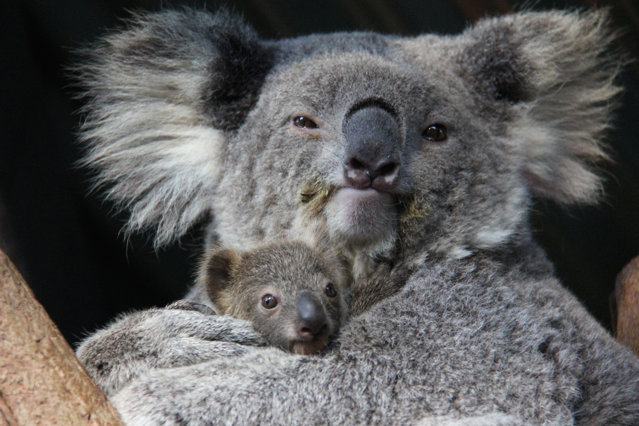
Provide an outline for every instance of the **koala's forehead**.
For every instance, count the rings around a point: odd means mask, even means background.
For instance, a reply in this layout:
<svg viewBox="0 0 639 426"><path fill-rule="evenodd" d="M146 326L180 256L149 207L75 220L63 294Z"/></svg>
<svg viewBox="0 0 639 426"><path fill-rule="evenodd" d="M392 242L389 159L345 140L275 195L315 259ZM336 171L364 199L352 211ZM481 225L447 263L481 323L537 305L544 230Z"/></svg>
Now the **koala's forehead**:
<svg viewBox="0 0 639 426"><path fill-rule="evenodd" d="M244 285L248 286L261 285L284 286L297 288L314 288L330 276L327 265L317 255L313 250L301 244L286 243L281 245L270 246L255 250L244 257L239 267L242 271Z"/></svg>
<svg viewBox="0 0 639 426"><path fill-rule="evenodd" d="M264 84L263 95L291 99L299 99L315 110L321 111L329 107L333 108L354 103L359 99L381 98L399 110L410 106L410 101L423 102L443 97L442 85L442 69L450 68L442 64L450 59L441 53L439 38L432 37L428 52L423 52L421 57L417 58L414 52L404 47L404 39L370 35L370 39L362 39L362 34L354 33L353 43L348 44L349 34L334 35L340 41L337 48L325 48L320 44L320 48L300 47L300 51L285 57L282 62L276 65ZM433 59L432 64L425 65L421 59L426 55ZM304 46L304 40L297 40L293 47ZM289 43L285 47L289 49L293 46ZM370 44L363 43L370 40ZM445 77L450 79L451 75Z"/></svg>
<svg viewBox="0 0 639 426"><path fill-rule="evenodd" d="M387 36L378 33L356 32L336 32L338 33L315 34L289 39L285 39L272 42L278 53L278 62L294 62L313 55L319 56L329 54L352 53L368 53L376 55L385 55L393 48L394 41L397 37Z"/></svg>

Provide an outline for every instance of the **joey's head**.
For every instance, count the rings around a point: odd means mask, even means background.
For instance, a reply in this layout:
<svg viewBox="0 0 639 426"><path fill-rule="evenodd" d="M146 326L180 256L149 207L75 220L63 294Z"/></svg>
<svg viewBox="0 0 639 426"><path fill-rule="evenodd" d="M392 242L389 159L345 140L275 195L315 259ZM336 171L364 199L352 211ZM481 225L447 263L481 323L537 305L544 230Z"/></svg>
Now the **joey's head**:
<svg viewBox="0 0 639 426"><path fill-rule="evenodd" d="M349 282L348 276L336 260L328 260L305 244L293 242L283 242L241 252L228 249L211 249L206 253L201 266L198 284L203 286L219 313L250 321L269 344L297 354L310 354L318 352L328 344L330 339L338 330L346 315L345 295Z"/></svg>

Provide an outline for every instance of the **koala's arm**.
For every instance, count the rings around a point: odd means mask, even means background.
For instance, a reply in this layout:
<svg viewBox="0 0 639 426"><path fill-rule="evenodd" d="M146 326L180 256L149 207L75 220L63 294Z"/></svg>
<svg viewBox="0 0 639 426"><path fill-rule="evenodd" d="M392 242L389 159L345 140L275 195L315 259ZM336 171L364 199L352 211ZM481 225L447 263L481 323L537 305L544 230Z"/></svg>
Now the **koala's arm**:
<svg viewBox="0 0 639 426"><path fill-rule="evenodd" d="M639 405L639 360L628 350L624 351L618 350L614 351L602 341L596 339L586 350L590 352L582 378L582 400L576 411L577 423L586 424L634 424L638 421Z"/></svg>
<svg viewBox="0 0 639 426"><path fill-rule="evenodd" d="M614 340L556 280L534 281L518 275L503 278L489 270L477 275L476 268L466 268L467 279L455 281L453 275L435 264L423 269L422 274L443 274L441 278L411 279L398 293L350 321L342 330L336 346L326 354L307 357L293 355L271 348L244 347L244 351L232 357L221 356L175 368L159 368L148 371L113 395L111 399L125 420L132 424L156 423L177 418L187 422L217 419L231 419L238 423L278 422L311 423L386 423L457 424L512 424L539 423L566 424L573 421L579 424L636 424L639 419L639 360ZM515 292L527 293L524 303L497 304L495 296L512 296ZM498 411L493 420L480 414ZM463 419L468 415L480 415L475 418ZM515 280L516 285L501 285Z"/></svg>
<svg viewBox="0 0 639 426"><path fill-rule="evenodd" d="M580 373L580 379L581 391L580 402L575 409L576 422L580 424L636 424L639 419L639 359L633 354L631 350L619 344L588 314L584 308L573 300L566 300L566 306L570 306L571 321L579 327L575 336L583 340L581 344L582 350L580 354L583 359L583 369Z"/></svg>
<svg viewBox="0 0 639 426"><path fill-rule="evenodd" d="M184 366L216 358L243 354L249 345L264 345L263 341L248 322L237 320L227 316L219 316L207 307L186 301L179 301L165 308L135 312L121 317L109 326L91 335L82 342L77 349L77 356L106 395L110 396L133 379L152 369Z"/></svg>

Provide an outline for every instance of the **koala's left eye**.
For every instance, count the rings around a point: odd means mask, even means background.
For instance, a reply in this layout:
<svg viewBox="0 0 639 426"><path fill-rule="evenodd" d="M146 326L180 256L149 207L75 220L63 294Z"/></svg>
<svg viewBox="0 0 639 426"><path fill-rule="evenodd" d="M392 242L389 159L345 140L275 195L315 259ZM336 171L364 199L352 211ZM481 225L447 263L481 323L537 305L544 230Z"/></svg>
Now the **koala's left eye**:
<svg viewBox="0 0 639 426"><path fill-rule="evenodd" d="M439 142L443 141L447 139L447 131L446 127L442 124L437 123L429 126L425 129L422 135L425 140Z"/></svg>
<svg viewBox="0 0 639 426"><path fill-rule="evenodd" d="M297 116L293 118L293 123L296 127L301 128L310 129L314 129L318 128L318 126L314 121L307 117L303 116Z"/></svg>
<svg viewBox="0 0 639 426"><path fill-rule="evenodd" d="M262 301L261 302L263 307L267 309L271 309L275 308L278 304L278 301L276 297L270 294L267 294L262 297Z"/></svg>
<svg viewBox="0 0 639 426"><path fill-rule="evenodd" d="M326 286L325 289L325 293L328 297L333 298L337 296L337 292L335 288L334 284L329 282Z"/></svg>

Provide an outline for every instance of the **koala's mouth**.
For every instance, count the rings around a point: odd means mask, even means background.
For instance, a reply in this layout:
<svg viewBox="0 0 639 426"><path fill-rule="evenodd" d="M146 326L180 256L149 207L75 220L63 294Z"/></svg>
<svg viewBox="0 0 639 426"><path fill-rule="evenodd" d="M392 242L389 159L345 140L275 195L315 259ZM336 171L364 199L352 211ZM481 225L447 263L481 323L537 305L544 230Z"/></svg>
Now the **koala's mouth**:
<svg viewBox="0 0 639 426"><path fill-rule="evenodd" d="M359 189L347 186L343 187L337 187L333 185L327 185L320 182L309 182L302 186L300 193L300 202L312 213L321 213L336 195L341 198L340 202L347 204L364 204L361 208L372 207L365 205L378 201L382 201L385 207L389 207L391 203L395 205L399 195L392 192L382 191L372 187L364 189Z"/></svg>
<svg viewBox="0 0 639 426"><path fill-rule="evenodd" d="M332 215L339 217L339 220L343 221L345 226L357 227L361 224L367 224L371 225L377 222L382 223L393 219L389 216L394 216L396 212L396 204L394 198L390 193L382 192L372 188L364 189L356 189L348 187L344 187L336 191L331 202L329 209Z"/></svg>
<svg viewBox="0 0 639 426"><path fill-rule="evenodd" d="M396 233L403 204L401 200L403 196L397 193L381 191L371 187L360 189L347 186L341 187L331 186L316 182L305 184L300 194L300 201L308 219L321 220L326 226L329 235L333 241L341 241L350 245L362 245L366 246L387 240Z"/></svg>
<svg viewBox="0 0 639 426"><path fill-rule="evenodd" d="M325 212L328 230L333 235L359 245L369 245L385 239L396 231L399 212L396 197L392 194L369 188L363 190L346 187L338 189L326 207Z"/></svg>
<svg viewBox="0 0 639 426"><path fill-rule="evenodd" d="M393 244L398 234L400 221L405 212L406 199L410 198L409 194L399 191L384 191L371 187L359 189L348 186L328 185L318 181L310 181L303 185L300 194L299 203L302 221L301 225L320 232L332 244L346 247L350 250L362 248L381 248L388 247Z"/></svg>
<svg viewBox="0 0 639 426"><path fill-rule="evenodd" d="M316 353L320 351L326 347L329 341L329 337L326 333L321 335L317 336L310 340L298 341L293 341L291 344L291 352L302 355L308 355Z"/></svg>

